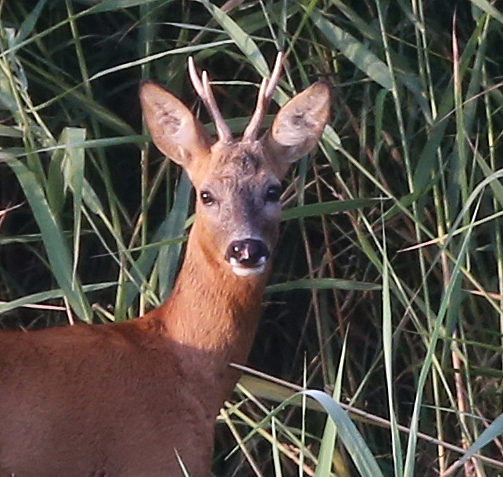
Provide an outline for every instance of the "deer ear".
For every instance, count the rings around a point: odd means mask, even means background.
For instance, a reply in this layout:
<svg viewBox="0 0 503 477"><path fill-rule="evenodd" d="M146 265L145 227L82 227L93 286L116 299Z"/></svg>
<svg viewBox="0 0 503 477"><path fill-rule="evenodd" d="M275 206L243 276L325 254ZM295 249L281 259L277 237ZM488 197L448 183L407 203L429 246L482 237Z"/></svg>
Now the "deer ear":
<svg viewBox="0 0 503 477"><path fill-rule="evenodd" d="M283 168L286 169L290 163L296 161L311 151L319 140L325 126L329 120L330 108L330 88L327 82L318 81L294 97L279 110L270 129L263 138L264 148L270 152L274 160L283 162Z"/></svg>
<svg viewBox="0 0 503 477"><path fill-rule="evenodd" d="M204 128L190 110L178 99L170 93L154 83L145 81L140 88L140 96L143 113L154 144L162 153L187 170L191 168L194 159L203 155L208 155L212 141Z"/></svg>

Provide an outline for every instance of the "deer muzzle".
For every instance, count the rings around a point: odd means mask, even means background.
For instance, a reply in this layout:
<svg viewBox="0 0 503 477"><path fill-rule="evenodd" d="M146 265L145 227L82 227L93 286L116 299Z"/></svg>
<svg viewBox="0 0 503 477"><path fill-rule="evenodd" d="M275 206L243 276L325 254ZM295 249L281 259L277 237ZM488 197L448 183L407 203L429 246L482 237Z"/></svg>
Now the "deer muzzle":
<svg viewBox="0 0 503 477"><path fill-rule="evenodd" d="M265 269L271 254L268 247L262 240L249 238L241 240L236 240L230 243L225 254L225 258L231 266L234 273L239 276L247 276L262 273Z"/></svg>

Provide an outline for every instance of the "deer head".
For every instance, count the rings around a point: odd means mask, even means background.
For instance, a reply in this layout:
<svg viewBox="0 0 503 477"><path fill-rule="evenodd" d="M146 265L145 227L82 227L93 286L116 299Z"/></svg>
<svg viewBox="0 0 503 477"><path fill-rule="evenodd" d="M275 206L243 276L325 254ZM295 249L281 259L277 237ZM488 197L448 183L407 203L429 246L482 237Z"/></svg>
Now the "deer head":
<svg viewBox="0 0 503 477"><path fill-rule="evenodd" d="M192 112L177 98L156 84L148 81L141 86L140 95L144 115L153 140L160 151L185 169L193 184L197 194L196 217L191 235L197 230L197 239L208 260L221 267L223 272L232 271L236 276L245 277L260 274L268 269L271 253L277 241L280 216L281 181L290 164L308 153L317 143L329 118L330 100L329 85L319 81L294 97L279 110L270 129L259 138L259 129L280 77L283 57L279 53L270 79L264 79L259 90L256 109L241 139L234 139L217 106L205 70L200 78L196 72L192 58L189 59L189 73L193 86L213 118L219 140L213 140Z"/></svg>

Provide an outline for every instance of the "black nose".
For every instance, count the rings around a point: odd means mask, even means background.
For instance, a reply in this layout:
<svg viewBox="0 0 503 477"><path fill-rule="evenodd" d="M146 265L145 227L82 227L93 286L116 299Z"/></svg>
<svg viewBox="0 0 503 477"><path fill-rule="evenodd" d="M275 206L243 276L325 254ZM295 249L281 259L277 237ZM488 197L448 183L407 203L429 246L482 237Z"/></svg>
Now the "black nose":
<svg viewBox="0 0 503 477"><path fill-rule="evenodd" d="M232 264L238 264L244 267L253 268L264 264L269 259L270 255L269 249L263 241L255 239L245 239L243 240L237 240L232 242L229 246L226 252L225 257L228 262Z"/></svg>

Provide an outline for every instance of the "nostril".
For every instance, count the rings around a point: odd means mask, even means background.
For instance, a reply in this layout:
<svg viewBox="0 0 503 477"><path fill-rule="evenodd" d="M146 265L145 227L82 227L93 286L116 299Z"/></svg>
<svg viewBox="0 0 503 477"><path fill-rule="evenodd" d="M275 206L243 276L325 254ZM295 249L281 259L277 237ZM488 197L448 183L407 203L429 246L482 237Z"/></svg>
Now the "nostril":
<svg viewBox="0 0 503 477"><path fill-rule="evenodd" d="M225 258L230 264L239 264L246 267L256 267L264 264L269 259L270 253L268 248L263 241L255 239L245 239L243 240L237 240L232 242L228 247Z"/></svg>

